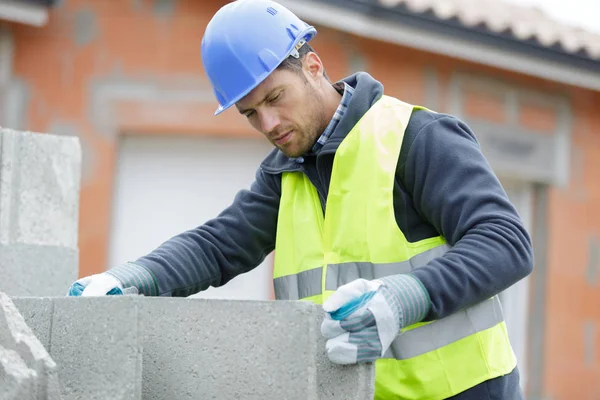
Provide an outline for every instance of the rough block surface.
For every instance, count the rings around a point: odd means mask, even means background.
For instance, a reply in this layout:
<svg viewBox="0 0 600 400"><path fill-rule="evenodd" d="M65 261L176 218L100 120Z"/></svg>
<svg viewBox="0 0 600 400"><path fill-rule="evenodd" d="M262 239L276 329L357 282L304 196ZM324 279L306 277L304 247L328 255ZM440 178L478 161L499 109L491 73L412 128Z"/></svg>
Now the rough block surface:
<svg viewBox="0 0 600 400"><path fill-rule="evenodd" d="M36 399L35 394L37 376L36 372L29 368L17 352L6 348L0 345L0 400Z"/></svg>
<svg viewBox="0 0 600 400"><path fill-rule="evenodd" d="M90 400L111 399L141 399L142 359L142 345L139 324L139 314L134 297L122 297L82 298L67 297L50 299L54 304L50 335L50 349L52 356L60 367L59 375L62 395L65 400L86 399Z"/></svg>
<svg viewBox="0 0 600 400"><path fill-rule="evenodd" d="M319 334L317 344L317 384L319 396L319 400L335 400L339 399L352 400L369 400L373 398L374 392L375 369L373 364L363 364L350 366L333 364L328 358L325 349L326 341L324 337ZM320 332L320 328L323 318L323 314L319 313L315 320L317 332Z"/></svg>
<svg viewBox="0 0 600 400"><path fill-rule="evenodd" d="M217 300L196 298L147 298L139 296L110 296L99 298L15 298L15 302L39 336L44 338L48 331L51 352L60 368L60 375L64 398L141 398L153 400L180 399L240 399L365 400L373 398L373 365L341 366L332 364L326 356L325 341L320 334L321 308L306 302ZM134 362L136 352L142 349L143 357Z"/></svg>
<svg viewBox="0 0 600 400"><path fill-rule="evenodd" d="M73 282L78 278L78 250L73 248L22 244L0 244L0 290L10 296L37 296L41 297L56 296L64 296Z"/></svg>
<svg viewBox="0 0 600 400"><path fill-rule="evenodd" d="M12 296L63 296L71 283L78 277L78 253L77 246L81 158L79 138L0 129L0 277L0 290Z"/></svg>
<svg viewBox="0 0 600 400"><path fill-rule="evenodd" d="M51 298L13 298L14 302L27 322L46 345L57 364L62 398L66 400L75 399L141 399L142 375L142 342L138 302L133 297L120 296L118 297L86 298L55 297Z"/></svg>
<svg viewBox="0 0 600 400"><path fill-rule="evenodd" d="M0 388L4 387L8 388L1 395L12 396L11 392L20 399L27 399L52 400L60 398L59 393L58 370L57 365L26 323L23 317L7 295L0 292L0 361L1 367L0 380L3 384Z"/></svg>
<svg viewBox="0 0 600 400"><path fill-rule="evenodd" d="M315 308L305 303L250 302L197 299L169 299L155 298L145 300L143 316L144 342L144 368L143 399L161 400L174 398L183 399L210 398L259 400L280 399L317 400L316 373L317 332L314 325Z"/></svg>
<svg viewBox="0 0 600 400"><path fill-rule="evenodd" d="M27 324L43 346L50 354L50 333L54 303L50 298L42 298L12 297L11 299L13 303L17 308Z"/></svg>
<svg viewBox="0 0 600 400"><path fill-rule="evenodd" d="M81 146L78 138L18 131L0 128L0 243L22 243L76 248L77 244L81 158Z"/></svg>

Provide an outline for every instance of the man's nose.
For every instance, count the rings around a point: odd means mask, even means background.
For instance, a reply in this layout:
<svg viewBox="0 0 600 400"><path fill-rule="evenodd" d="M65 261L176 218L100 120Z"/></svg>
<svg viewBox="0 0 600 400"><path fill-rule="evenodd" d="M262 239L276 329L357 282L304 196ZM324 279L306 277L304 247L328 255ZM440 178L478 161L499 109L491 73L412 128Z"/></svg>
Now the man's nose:
<svg viewBox="0 0 600 400"><path fill-rule="evenodd" d="M280 125L280 121L276 113L266 111L261 113L260 114L260 123L262 132L269 133L273 131Z"/></svg>

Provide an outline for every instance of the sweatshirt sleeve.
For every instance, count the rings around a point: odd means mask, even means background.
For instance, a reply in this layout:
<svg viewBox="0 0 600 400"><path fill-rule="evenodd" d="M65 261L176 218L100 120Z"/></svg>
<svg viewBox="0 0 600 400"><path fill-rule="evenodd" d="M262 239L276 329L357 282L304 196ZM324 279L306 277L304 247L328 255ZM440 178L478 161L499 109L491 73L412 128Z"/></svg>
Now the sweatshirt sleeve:
<svg viewBox="0 0 600 400"><path fill-rule="evenodd" d="M532 271L533 255L531 240L518 214L484 156L474 135L464 123L451 116L439 115L420 127L411 143L405 160L403 180L407 190L412 197L417 212L431 224L447 241L452 248L445 255L412 272L418 278L428 292L431 305L425 321L443 318L463 308L476 304L497 294L528 275Z"/></svg>
<svg viewBox="0 0 600 400"><path fill-rule="evenodd" d="M222 286L238 275L249 271L259 265L274 248L280 193L280 183L275 176L266 174L259 168L255 180L249 189L241 190L236 196L232 204L213 219L196 228L172 237L150 253L136 260L114 268L108 271L126 286L136 286L141 293L148 296L171 296L186 297L208 288Z"/></svg>

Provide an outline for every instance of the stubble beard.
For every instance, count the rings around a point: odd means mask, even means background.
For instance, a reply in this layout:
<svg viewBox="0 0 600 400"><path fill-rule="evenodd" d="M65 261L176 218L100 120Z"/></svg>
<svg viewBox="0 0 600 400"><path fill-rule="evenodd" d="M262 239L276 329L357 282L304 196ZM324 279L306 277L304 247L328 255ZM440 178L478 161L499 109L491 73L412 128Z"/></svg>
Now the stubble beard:
<svg viewBox="0 0 600 400"><path fill-rule="evenodd" d="M302 120L308 123L303 127L294 126L294 137L291 139L298 141L297 150L290 154L285 150L285 146L279 149L290 158L296 158L304 155L311 150L325 129L328 123L325 119L324 102L322 97L318 91L307 83L305 87L306 93L307 107L308 111Z"/></svg>

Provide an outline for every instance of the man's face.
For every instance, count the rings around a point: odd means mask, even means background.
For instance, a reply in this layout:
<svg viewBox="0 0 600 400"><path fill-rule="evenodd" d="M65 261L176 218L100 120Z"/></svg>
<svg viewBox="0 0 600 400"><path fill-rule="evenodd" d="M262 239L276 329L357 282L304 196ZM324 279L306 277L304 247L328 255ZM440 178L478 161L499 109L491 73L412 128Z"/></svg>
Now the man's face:
<svg viewBox="0 0 600 400"><path fill-rule="evenodd" d="M323 96L319 88L318 79L307 70L295 71L284 69L277 69L264 81L240 101L236 105L241 114L245 115L253 127L265 135L267 139L289 157L299 157L310 150L326 125L323 103Z"/></svg>

